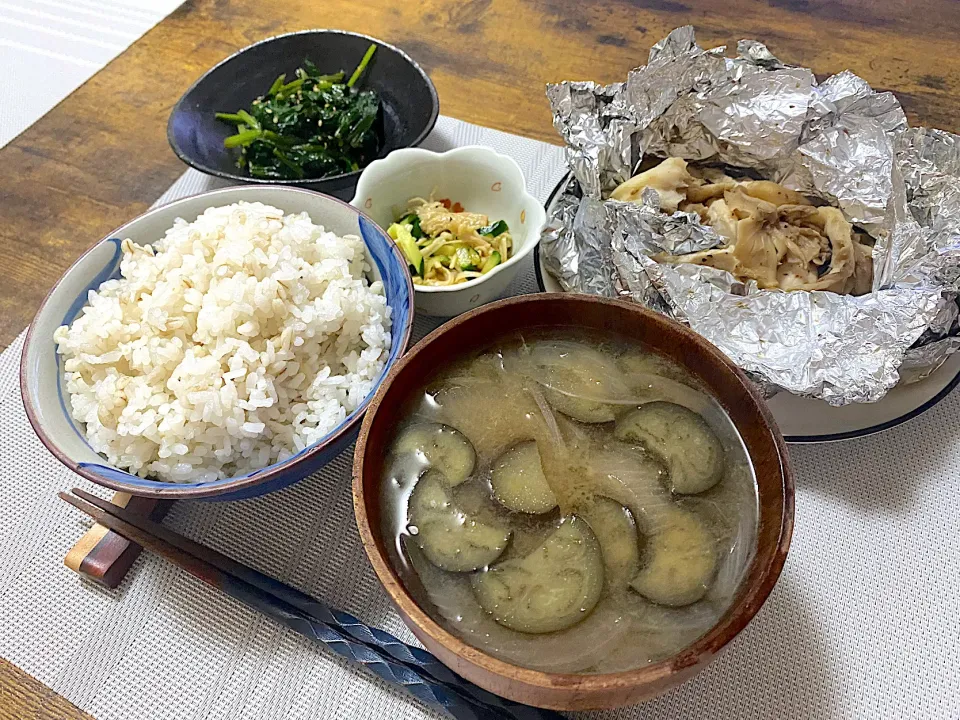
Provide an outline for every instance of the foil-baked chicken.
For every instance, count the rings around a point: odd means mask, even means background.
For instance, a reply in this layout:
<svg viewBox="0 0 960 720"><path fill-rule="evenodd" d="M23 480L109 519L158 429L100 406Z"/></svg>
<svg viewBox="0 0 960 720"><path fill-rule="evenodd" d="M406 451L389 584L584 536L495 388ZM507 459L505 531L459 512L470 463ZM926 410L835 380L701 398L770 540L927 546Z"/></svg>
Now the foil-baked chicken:
<svg viewBox="0 0 960 720"><path fill-rule="evenodd" d="M652 257L660 263L689 263L709 266L729 272L741 281L754 280L761 289L830 291L842 294L862 295L871 292L873 278L872 241L867 235L856 232L838 208L826 206L815 206L803 195L771 181L733 178L716 168L693 168L680 157L670 157L654 167L620 184L611 194L612 199L629 202L640 202L643 191L649 188L657 192L661 211L671 214L677 212L696 213L704 224L710 225L725 243L720 246L684 255L659 254Z"/></svg>

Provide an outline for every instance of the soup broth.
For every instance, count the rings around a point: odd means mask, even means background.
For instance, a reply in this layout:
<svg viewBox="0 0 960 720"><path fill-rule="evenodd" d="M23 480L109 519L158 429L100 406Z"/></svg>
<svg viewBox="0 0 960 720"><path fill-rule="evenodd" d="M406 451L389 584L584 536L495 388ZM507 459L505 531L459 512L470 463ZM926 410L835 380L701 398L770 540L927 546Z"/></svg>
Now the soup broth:
<svg viewBox="0 0 960 720"><path fill-rule="evenodd" d="M410 592L432 618L472 646L514 664L546 672L601 673L631 670L673 655L708 631L727 610L756 547L757 499L754 474L740 436L725 412L694 376L657 353L633 341L571 328L511 337L437 371L414 396L390 446L382 488L383 530L392 560Z"/></svg>

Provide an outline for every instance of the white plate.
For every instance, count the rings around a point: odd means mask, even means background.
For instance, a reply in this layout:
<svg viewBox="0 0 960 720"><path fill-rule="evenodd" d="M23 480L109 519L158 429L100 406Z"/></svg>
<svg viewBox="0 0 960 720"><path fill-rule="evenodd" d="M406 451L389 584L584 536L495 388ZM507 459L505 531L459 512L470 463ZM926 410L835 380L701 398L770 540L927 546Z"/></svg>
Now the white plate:
<svg viewBox="0 0 960 720"><path fill-rule="evenodd" d="M868 404L854 404L841 407L834 407L821 400L796 396L783 391L767 401L787 443L809 443L837 441L865 436L891 428L918 416L945 398L960 381L960 352L950 356L942 366L928 377L918 382L899 385L889 392L879 402ZM534 262L538 286L544 292L564 292L559 283L542 265L539 245L535 251ZM547 200L547 215L549 219L553 199L562 185L567 181L565 177Z"/></svg>

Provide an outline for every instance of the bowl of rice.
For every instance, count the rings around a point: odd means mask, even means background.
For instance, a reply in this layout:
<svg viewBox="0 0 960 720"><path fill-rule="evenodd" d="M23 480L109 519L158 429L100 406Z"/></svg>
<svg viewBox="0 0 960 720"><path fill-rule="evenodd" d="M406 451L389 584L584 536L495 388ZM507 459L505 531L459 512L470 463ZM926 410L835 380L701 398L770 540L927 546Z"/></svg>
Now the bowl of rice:
<svg viewBox="0 0 960 720"><path fill-rule="evenodd" d="M95 483L130 494L171 498L243 499L279 489L314 473L354 441L366 405L410 341L413 291L404 260L390 237L359 211L334 198L297 188L250 186L217 190L154 209L112 232L81 257L49 292L28 332L21 361L21 388L27 415L41 441L63 464Z"/></svg>

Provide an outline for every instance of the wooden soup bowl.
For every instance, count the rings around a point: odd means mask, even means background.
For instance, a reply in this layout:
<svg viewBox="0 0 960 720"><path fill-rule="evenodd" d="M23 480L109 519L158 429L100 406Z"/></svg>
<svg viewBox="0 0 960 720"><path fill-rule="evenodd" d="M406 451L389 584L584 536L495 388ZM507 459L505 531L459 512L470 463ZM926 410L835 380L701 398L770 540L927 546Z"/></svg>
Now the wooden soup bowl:
<svg viewBox="0 0 960 720"><path fill-rule="evenodd" d="M615 708L650 699L686 681L709 663L741 631L759 610L779 577L790 544L794 511L794 482L783 438L757 389L737 367L714 346L690 330L636 304L584 295L536 294L495 302L462 315L427 336L396 364L370 404L356 446L353 480L353 496L357 523L364 547L377 574L403 619L427 649L458 674L494 693L529 705L561 710ZM630 671L606 674L560 674L531 670L497 659L465 643L437 623L414 601L389 559L382 533L379 500L387 448L407 402L429 376L456 357L485 348L499 338L519 331L568 326L611 332L643 342L685 367L710 388L739 430L753 463L759 490L759 521L756 552L730 608L709 632L671 658Z"/></svg>

